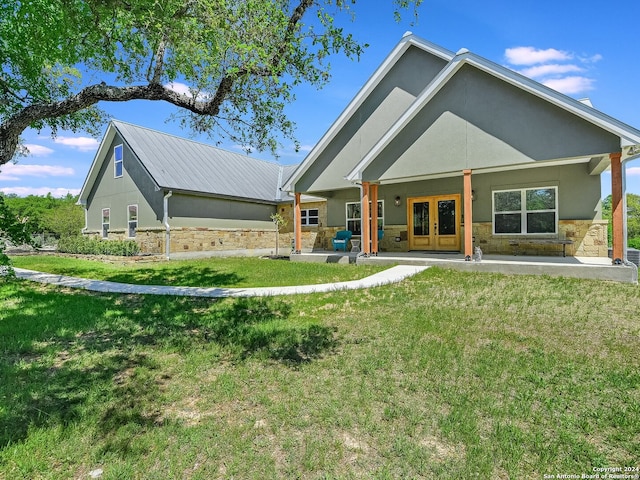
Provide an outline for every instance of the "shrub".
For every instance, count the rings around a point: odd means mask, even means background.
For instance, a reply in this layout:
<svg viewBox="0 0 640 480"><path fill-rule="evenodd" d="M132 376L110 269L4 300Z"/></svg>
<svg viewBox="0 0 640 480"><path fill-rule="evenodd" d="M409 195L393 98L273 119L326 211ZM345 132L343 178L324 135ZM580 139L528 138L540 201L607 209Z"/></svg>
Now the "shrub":
<svg viewBox="0 0 640 480"><path fill-rule="evenodd" d="M639 249L640 251L640 237L636 237L632 238L629 238L628 241L628 247L631 248Z"/></svg>
<svg viewBox="0 0 640 480"><path fill-rule="evenodd" d="M104 240L78 236L62 237L58 243L58 251L62 253L82 254L91 255L105 255L128 256L137 255L140 250L138 244L133 240Z"/></svg>

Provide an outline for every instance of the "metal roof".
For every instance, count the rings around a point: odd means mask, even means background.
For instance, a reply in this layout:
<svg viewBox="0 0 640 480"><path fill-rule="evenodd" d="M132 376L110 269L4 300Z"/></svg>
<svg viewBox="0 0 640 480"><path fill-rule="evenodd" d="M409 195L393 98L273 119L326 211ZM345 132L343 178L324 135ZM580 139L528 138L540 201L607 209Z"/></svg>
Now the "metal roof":
<svg viewBox="0 0 640 480"><path fill-rule="evenodd" d="M209 145L120 121L114 121L110 123L115 128L138 158L158 186L164 189L241 198L275 203L284 200L289 200L286 195L278 193L283 178L287 178L296 166L282 166L275 163L253 158L246 155L228 151Z"/></svg>

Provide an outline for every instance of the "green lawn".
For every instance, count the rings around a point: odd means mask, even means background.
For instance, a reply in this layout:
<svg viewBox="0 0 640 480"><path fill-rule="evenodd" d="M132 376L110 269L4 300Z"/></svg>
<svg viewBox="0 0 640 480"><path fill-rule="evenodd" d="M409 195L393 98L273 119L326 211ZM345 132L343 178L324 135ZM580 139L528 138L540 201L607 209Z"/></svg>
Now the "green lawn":
<svg viewBox="0 0 640 480"><path fill-rule="evenodd" d="M0 284L0 479L88 479L90 470L103 469L102 479L323 478L542 478L546 474L592 474L594 467L640 466L640 290L638 286L582 280L456 272L432 268L402 283L368 290L260 299L208 299L96 294L16 281ZM263 268L256 259L243 268Z"/></svg>
<svg viewBox="0 0 640 480"><path fill-rule="evenodd" d="M327 283L360 279L380 271L387 267L360 265L355 268L345 268L341 264L301 263L278 260L236 257L230 258L213 258L194 260L179 260L139 263L110 263L64 256L44 255L12 256L13 266L38 271L98 280L105 280L133 284L179 286L240 288L255 287L301 285Z"/></svg>

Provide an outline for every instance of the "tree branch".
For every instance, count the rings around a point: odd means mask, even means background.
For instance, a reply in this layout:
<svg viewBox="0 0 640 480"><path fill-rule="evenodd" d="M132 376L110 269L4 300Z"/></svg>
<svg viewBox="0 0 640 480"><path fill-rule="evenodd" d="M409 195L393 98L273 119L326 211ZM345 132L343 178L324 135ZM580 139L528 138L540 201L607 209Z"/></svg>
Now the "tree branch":
<svg viewBox="0 0 640 480"><path fill-rule="evenodd" d="M275 53L265 67L251 69L243 68L233 73L226 74L220 81L214 95L209 100L201 101L192 96L182 95L160 84L166 45L163 39L156 50L152 77L149 84L138 86L109 86L104 83L87 86L75 95L58 102L29 105L0 123L0 166L10 161L16 152L20 134L33 123L49 118L55 118L73 114L96 104L101 101L116 102L123 102L136 99L162 100L199 115L215 116L219 114L221 106L231 91L236 80L249 75L262 76L281 75L283 67L281 63L294 36L299 22L309 8L313 6L315 0L301 0L290 16L288 21L286 30ZM187 3L185 9L191 4Z"/></svg>

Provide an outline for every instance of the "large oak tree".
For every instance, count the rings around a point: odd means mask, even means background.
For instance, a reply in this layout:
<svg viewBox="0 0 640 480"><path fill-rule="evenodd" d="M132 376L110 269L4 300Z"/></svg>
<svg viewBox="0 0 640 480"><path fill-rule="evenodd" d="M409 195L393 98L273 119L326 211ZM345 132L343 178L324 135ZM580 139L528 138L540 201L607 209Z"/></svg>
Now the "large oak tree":
<svg viewBox="0 0 640 480"><path fill-rule="evenodd" d="M258 150L276 150L278 138L294 139L294 126L284 113L284 106L293 100L293 88L300 83L322 86L329 77L328 55L340 52L352 58L361 55L364 46L335 22L338 15L351 15L356 0L4 0L0 6L0 167L21 152L20 135L27 128L50 128L54 137L59 130L86 131L98 135L107 117L98 107L99 102L123 102L136 99L165 101L177 106L185 126L197 132L206 132L215 139L225 137ZM395 5L396 16L402 8L418 6L422 0L388 0ZM180 93L171 87L175 81L188 85L189 93Z"/></svg>

